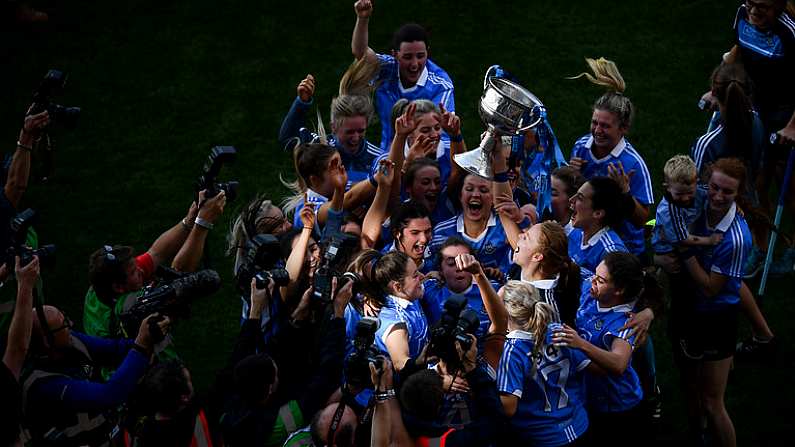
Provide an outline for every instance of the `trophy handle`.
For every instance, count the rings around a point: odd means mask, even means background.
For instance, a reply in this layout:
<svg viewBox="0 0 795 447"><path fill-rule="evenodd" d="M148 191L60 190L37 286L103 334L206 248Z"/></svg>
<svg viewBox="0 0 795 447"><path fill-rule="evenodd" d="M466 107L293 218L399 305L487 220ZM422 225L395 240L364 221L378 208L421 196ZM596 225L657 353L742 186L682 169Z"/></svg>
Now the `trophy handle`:
<svg viewBox="0 0 795 447"><path fill-rule="evenodd" d="M488 82L489 78L493 76L493 72L495 72L499 69L499 65L493 65L488 68L486 73L484 77L483 86L483 91L484 89L485 91L488 86Z"/></svg>

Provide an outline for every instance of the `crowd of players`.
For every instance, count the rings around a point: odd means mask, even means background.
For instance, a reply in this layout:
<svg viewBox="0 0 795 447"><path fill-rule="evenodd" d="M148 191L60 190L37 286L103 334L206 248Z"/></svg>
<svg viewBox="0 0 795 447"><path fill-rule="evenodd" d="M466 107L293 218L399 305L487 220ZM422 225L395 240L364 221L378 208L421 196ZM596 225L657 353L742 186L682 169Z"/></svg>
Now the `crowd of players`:
<svg viewBox="0 0 795 447"><path fill-rule="evenodd" d="M707 133L695 139L689 155L675 155L664 164L663 197L652 216L654 182L640 151L626 139L635 112L617 66L607 59L587 59L590 72L580 75L607 89L594 103L590 131L575 142L566 165L552 166L544 161L545 148L533 129L521 135L519 148L501 139L488 161L494 174L491 180L463 171L453 160L467 149L455 109L453 80L429 58L427 31L412 23L396 30L390 54L376 54L367 41L373 2L357 0L351 48L355 60L340 81L339 94L332 101L328 134L322 121L309 131L316 81L311 74L301 81L279 132L279 141L293 157L295 168L283 208L260 196L235 217L228 240L242 294L241 328L229 359L209 391L196 397L188 369L170 343L168 331L174 315L151 314L132 329L118 320L147 294L141 291L169 264L177 277L199 269L206 237L222 215L227 193L201 191L184 219L163 233L145 253L136 256L131 246L104 246L91 255L82 333L54 306L33 305L39 267L39 256L0 267L2 277L16 277L17 299L0 306L7 329L2 376L4 410L1 443L40 445L452 445L604 445L617 439L640 439L661 416L653 343L648 329L664 311L668 313L668 332L687 405L688 439L694 445L736 445L735 432L723 399L733 357L774 350L775 338L744 279L757 275L767 246L771 193L777 193L784 164L795 137L795 5L784 0L745 1L736 11L734 43L714 71L702 104L715 112ZM30 171L30 152L50 118L47 111L28 115L8 170L1 204L3 219L15 216ZM754 337L737 345L738 317L748 319ZM772 272L790 273L795 252L787 248ZM376 118L381 126L380 145L366 139L366 130ZM546 214L538 196L545 187L552 189Z"/></svg>

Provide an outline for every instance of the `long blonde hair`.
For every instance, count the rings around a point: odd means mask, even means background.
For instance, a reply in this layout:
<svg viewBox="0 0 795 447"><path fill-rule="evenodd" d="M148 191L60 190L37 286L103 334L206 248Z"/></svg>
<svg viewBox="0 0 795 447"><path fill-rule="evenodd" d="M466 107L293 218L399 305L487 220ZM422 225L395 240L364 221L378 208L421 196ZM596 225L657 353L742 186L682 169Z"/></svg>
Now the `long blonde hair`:
<svg viewBox="0 0 795 447"><path fill-rule="evenodd" d="M535 359L545 346L546 333L548 324L555 321L555 312L553 308L542 300L540 293L536 287L521 281L512 280L507 282L503 289L505 307L512 322L522 330L532 334L534 341L533 356L535 368Z"/></svg>
<svg viewBox="0 0 795 447"><path fill-rule="evenodd" d="M599 98L594 104L593 109L608 111L616 115L622 127L629 129L634 113L634 108L630 100L624 94L626 87L625 82L616 65L613 61L600 57L599 59L585 58L586 62L594 75L584 72L566 79L576 79L584 77L594 84L607 88L608 91Z"/></svg>
<svg viewBox="0 0 795 447"><path fill-rule="evenodd" d="M374 108L372 102L372 96L376 86L371 81L377 74L380 67L378 62L369 61L367 57L353 61L340 80L338 95L332 100L330 114L332 125L336 128L342 125L342 121L346 118L357 116L364 116L368 123L374 118Z"/></svg>

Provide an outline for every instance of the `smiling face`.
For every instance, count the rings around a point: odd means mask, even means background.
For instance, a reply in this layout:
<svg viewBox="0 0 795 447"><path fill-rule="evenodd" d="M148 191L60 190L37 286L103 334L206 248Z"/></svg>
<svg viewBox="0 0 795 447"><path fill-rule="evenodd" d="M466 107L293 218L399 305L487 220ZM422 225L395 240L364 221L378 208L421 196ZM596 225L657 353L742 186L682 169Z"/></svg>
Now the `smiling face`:
<svg viewBox="0 0 795 447"><path fill-rule="evenodd" d="M367 127L367 119L363 116L355 116L342 119L340 126L333 129L336 138L347 153L354 154L359 150L363 140L364 140Z"/></svg>
<svg viewBox="0 0 795 447"><path fill-rule="evenodd" d="M779 7L774 0L746 0L745 2L749 17L748 18L749 23L760 30L767 30L773 27L776 21L778 16L781 12Z"/></svg>
<svg viewBox="0 0 795 447"><path fill-rule="evenodd" d="M441 272L446 284L447 288L454 293L460 293L466 290L472 284L473 274L458 269L455 260L456 256L463 254L471 254L470 250L466 246L458 245L453 245L444 248L441 252Z"/></svg>
<svg viewBox="0 0 795 447"><path fill-rule="evenodd" d="M432 236L432 226L429 218L425 217L410 220L405 228L397 236L396 247L411 258L418 266L423 260L426 248L431 240Z"/></svg>
<svg viewBox="0 0 795 447"><path fill-rule="evenodd" d="M626 132L625 128L621 126L618 117L613 113L609 111L598 109L594 109L592 116L591 127L591 134L593 138L593 147L600 151L610 151L617 145Z"/></svg>
<svg viewBox="0 0 795 447"><path fill-rule="evenodd" d="M425 42L421 41L415 41L411 42L401 42L400 47L398 51L393 51L393 55L398 62L400 79L404 87L411 87L416 84L424 69L427 61L427 48Z"/></svg>
<svg viewBox="0 0 795 447"><path fill-rule="evenodd" d="M407 186L407 192L412 200L416 201L424 205L429 212L432 212L436 207L441 187L441 178L439 169L433 166L425 166L420 168L415 172L413 180L411 184Z"/></svg>
<svg viewBox="0 0 795 447"><path fill-rule="evenodd" d="M480 221L487 220L490 215L493 203L493 199L491 191L491 182L473 175L468 175L465 179L461 193L460 198L461 205L463 209L464 218L471 221Z"/></svg>
<svg viewBox="0 0 795 447"><path fill-rule="evenodd" d="M554 218L563 225L569 220L570 206L570 197L567 193L567 188L565 183L553 175L551 178L551 205Z"/></svg>
<svg viewBox="0 0 795 447"><path fill-rule="evenodd" d="M420 115L417 119L417 128L409 135L407 140L409 145L413 144L420 135L423 135L432 141L433 147L437 146L441 137L441 130L440 117L436 112L431 112Z"/></svg>
<svg viewBox="0 0 795 447"><path fill-rule="evenodd" d="M538 225L534 225L527 230L520 234L517 245L517 249L514 255L514 262L523 268L527 268L533 263L541 262L543 258L539 241L541 234L541 230Z"/></svg>
<svg viewBox="0 0 795 447"><path fill-rule="evenodd" d="M591 287L590 292L592 297L596 299L600 303L610 303L614 302L620 290L617 289L613 283L612 278L605 262L603 261L597 266L595 274L591 280Z"/></svg>
<svg viewBox="0 0 795 447"><path fill-rule="evenodd" d="M595 223L603 212L593 210L592 200L594 191L590 183L586 182L570 200L572 213L571 218L572 225L576 228L585 228Z"/></svg>
<svg viewBox="0 0 795 447"><path fill-rule="evenodd" d="M405 277L398 283L394 285L395 296L414 301L422 298L424 290L422 283L424 276L417 268L416 264L412 262L408 262L406 266Z"/></svg>
<svg viewBox="0 0 795 447"><path fill-rule="evenodd" d="M667 192L671 199L671 201L674 205L684 207L689 207L693 205L697 186L695 180L691 183L670 182L665 185Z"/></svg>
<svg viewBox="0 0 795 447"><path fill-rule="evenodd" d="M718 213L726 213L735 201L739 190L740 181L718 170L714 170L711 175L708 186L709 209L713 212Z"/></svg>

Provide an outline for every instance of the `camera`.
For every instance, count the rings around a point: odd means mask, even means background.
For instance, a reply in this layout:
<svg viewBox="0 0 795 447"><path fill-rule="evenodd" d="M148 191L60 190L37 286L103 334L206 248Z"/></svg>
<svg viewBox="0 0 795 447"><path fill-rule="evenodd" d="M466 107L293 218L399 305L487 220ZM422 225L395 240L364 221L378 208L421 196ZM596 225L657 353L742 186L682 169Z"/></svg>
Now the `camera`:
<svg viewBox="0 0 795 447"><path fill-rule="evenodd" d="M256 287L260 289L266 287L270 279L274 280L276 287L283 287L288 285L290 280L289 274L285 269L276 267L280 260L280 245L278 240L275 236L268 234L259 234L247 242L239 269L236 276L239 289L247 300L252 277L257 279Z"/></svg>
<svg viewBox="0 0 795 447"><path fill-rule="evenodd" d="M38 87L34 92L33 97L33 106L29 114L37 114L48 110L51 125L57 124L67 128L76 128L81 109L78 107L67 107L53 102L53 97L60 95L64 90L68 76L63 71L50 69L46 74Z"/></svg>
<svg viewBox="0 0 795 447"><path fill-rule="evenodd" d="M32 261L34 256L38 256L41 265L51 264L54 260L56 248L51 244L42 246L37 249L32 249L26 244L30 227L34 222L36 218L36 214L34 210L29 208L16 215L9 223L11 240L9 245L5 251L6 256L5 261L8 271L13 272L15 268L15 257L20 256L20 266L24 267Z"/></svg>
<svg viewBox="0 0 795 447"><path fill-rule="evenodd" d="M119 316L122 332L126 336L135 336L142 321L151 314L156 313L174 318L188 318L190 314L190 305L195 299L213 294L220 288L221 282L220 276L213 270L202 270L197 272L183 274L167 268L158 267L157 273L160 279L159 283L145 288L139 298Z"/></svg>
<svg viewBox="0 0 795 447"><path fill-rule="evenodd" d="M442 314L440 320L431 328L430 343L428 350L429 355L438 357L454 367L458 366L460 361L455 344L456 340L460 345L465 352L471 347L471 340L469 335L475 335L480 325L479 316L475 311L467 307L467 302L465 296L453 295L445 301Z"/></svg>
<svg viewBox="0 0 795 447"><path fill-rule="evenodd" d="M340 233L331 237L326 244L324 252L319 265L314 274L314 281L313 298L326 303L332 301L331 291L333 278L341 278L348 261L351 255L359 246L359 238L355 235L344 233ZM338 280L338 289L344 284ZM354 279L350 275L348 279Z"/></svg>
<svg viewBox="0 0 795 447"><path fill-rule="evenodd" d="M198 202L198 193L202 190L206 190L205 199L213 198L222 191L224 191L228 201L232 201L237 197L237 193L239 186L239 182L235 181L221 182L216 181L222 167L226 163L234 161L236 157L237 151L233 146L215 146L212 149L207 161L204 166L202 172L197 181L195 189L196 199Z"/></svg>
<svg viewBox="0 0 795 447"><path fill-rule="evenodd" d="M378 349L374 346L375 335L379 327L379 320L371 317L365 317L356 323L355 334L353 341L353 351L346 357L345 362L344 372L347 383L355 387L365 388L372 386L370 375L369 363L374 363L379 371L384 368Z"/></svg>

